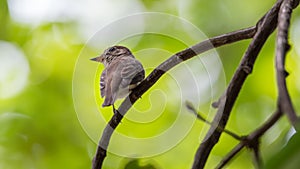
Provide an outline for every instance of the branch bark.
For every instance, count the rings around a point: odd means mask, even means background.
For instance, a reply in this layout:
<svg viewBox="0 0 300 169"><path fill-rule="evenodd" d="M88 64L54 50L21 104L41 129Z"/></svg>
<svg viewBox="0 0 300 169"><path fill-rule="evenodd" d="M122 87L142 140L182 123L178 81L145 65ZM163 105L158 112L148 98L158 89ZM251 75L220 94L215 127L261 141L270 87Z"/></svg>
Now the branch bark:
<svg viewBox="0 0 300 169"><path fill-rule="evenodd" d="M229 85L223 96L219 100L217 105L218 109L217 113L212 123L218 124L221 128L225 128L230 115L230 113L240 91L247 77L252 71L255 61L262 47L271 33L273 32L276 27L277 23L278 12L282 2L282 0L278 0L276 4L261 18L257 24L257 31L246 52ZM194 161L192 168L195 169L204 168L204 166L212 149L218 142L222 132L218 131L215 127L211 126L204 140L200 145L196 153Z"/></svg>
<svg viewBox="0 0 300 169"><path fill-rule="evenodd" d="M256 31L256 27L250 27L244 29L221 35L204 41L182 51L175 54L161 64L155 69L151 72L149 76L138 85L122 103L117 112L113 116L109 122L106 126L104 130L101 138L99 142L95 156L93 160L92 169L100 169L102 166L105 158L107 154L107 149L112 135L117 126L119 125L123 117L136 101L152 86L153 86L164 73L180 63L189 59L208 50L228 44L246 39L252 38Z"/></svg>
<svg viewBox="0 0 300 169"><path fill-rule="evenodd" d="M191 103L187 101L186 103L186 107L196 116L198 120L203 121L205 123L217 128L220 132L223 132L229 135L239 141L242 141L243 139L243 137L229 130L222 128L216 124L213 123L209 121L205 118L199 113L197 111Z"/></svg>
<svg viewBox="0 0 300 169"><path fill-rule="evenodd" d="M285 0L282 5L279 12L278 22L278 26L276 53L276 58L275 62L276 62L277 83L279 95L278 98L278 108L284 112L287 116L292 125L296 128L296 125L298 117L297 116L291 101L291 99L288 92L286 84L286 78L288 74L286 70L285 69L285 60L287 51L290 49L290 45L288 43L288 29L290 24L290 20L293 7L293 4L296 4L296 1L292 0ZM297 0L297 5L299 2L299 0Z"/></svg>
<svg viewBox="0 0 300 169"><path fill-rule="evenodd" d="M223 168L233 157L245 147L250 147L250 148L254 146L259 146L259 140L262 135L268 130L279 120L282 115L282 112L279 110L277 110L268 120L257 129L245 137L244 141L241 142L232 149L223 159L218 165L216 168L219 169ZM261 163L259 157L257 157L259 162L257 163Z"/></svg>
<svg viewBox="0 0 300 169"><path fill-rule="evenodd" d="M119 108L104 129L102 136L97 147L96 155L93 160L93 169L100 169L104 161L112 134L127 112L138 99L150 88L155 84L163 74L182 62L187 60L197 55L214 48L246 39L253 38L249 46L227 89L214 107L218 108L217 113L212 123L217 125L212 125L206 136L204 141L200 145L196 153L192 169L203 168L212 149L218 141L222 132L220 128L224 129L229 118L231 110L246 79L252 71L255 61L261 49L270 35L275 29L277 25L278 12L281 11L279 20L280 24L284 25L279 32L277 43L278 45L276 53L276 63L279 92L278 111L260 128L248 136L235 147L223 161L224 165L244 147L252 145L254 141L258 142L258 138L272 126L281 116L281 110L286 112L293 125L297 119L290 100L286 100L289 96L286 88L284 62L287 49L287 28L289 25L289 20L291 13L291 7L295 8L299 4L299 0L285 0L284 5L280 11L280 8L284 0L277 0L274 6L257 22L256 26L229 33L206 40L182 51L175 54L161 64L151 72L149 76L126 97ZM256 149L255 153L258 161L260 164L259 150L255 143Z"/></svg>

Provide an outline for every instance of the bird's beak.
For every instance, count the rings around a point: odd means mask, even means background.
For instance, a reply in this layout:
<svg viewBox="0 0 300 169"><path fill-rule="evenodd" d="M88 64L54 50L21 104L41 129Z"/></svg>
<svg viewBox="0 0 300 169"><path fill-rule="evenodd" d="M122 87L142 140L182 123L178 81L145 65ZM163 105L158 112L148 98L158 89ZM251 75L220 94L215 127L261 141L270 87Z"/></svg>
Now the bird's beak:
<svg viewBox="0 0 300 169"><path fill-rule="evenodd" d="M94 58L89 59L93 61L100 62L98 61L99 57L96 57Z"/></svg>

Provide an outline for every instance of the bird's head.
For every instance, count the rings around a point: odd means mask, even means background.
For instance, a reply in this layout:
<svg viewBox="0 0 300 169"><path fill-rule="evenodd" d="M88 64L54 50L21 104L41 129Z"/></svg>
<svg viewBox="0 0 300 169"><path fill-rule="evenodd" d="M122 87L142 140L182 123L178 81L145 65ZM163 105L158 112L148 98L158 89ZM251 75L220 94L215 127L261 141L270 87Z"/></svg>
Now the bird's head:
<svg viewBox="0 0 300 169"><path fill-rule="evenodd" d="M115 58L125 56L129 56L133 57L133 56L129 49L123 46L112 46L107 49L99 56L91 59L91 60L103 63L106 66L110 64Z"/></svg>

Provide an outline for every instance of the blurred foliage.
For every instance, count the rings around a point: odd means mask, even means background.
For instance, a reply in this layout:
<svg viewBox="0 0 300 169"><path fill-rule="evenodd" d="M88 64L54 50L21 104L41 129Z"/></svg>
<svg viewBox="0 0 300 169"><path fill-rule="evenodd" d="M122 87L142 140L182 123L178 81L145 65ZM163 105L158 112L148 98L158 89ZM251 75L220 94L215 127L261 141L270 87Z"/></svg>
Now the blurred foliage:
<svg viewBox="0 0 300 169"><path fill-rule="evenodd" d="M45 169L62 168L75 169L90 168L92 157L96 149L96 143L81 125L82 121L78 119L80 115L75 113L72 97L72 85L73 75L78 55L84 55L86 59L102 52L104 47L97 49L92 46L85 46L86 41L80 35L81 31L76 20L46 22L36 25L25 24L14 20L8 7L14 0L0 0L0 40L10 43L19 47L25 55L30 68L28 82L22 92L10 98L0 98L0 169ZM134 2L141 4L146 12L152 11L164 12L182 17L188 20L210 37L252 25L269 9L275 1L262 1L256 0L252 2L220 0L214 1L180 0L175 2L165 0L159 1L142 0ZM245 135L252 131L265 121L276 108L277 91L274 70L274 61L275 34L273 34L261 52L254 69L253 73L247 80L240 94L229 121L227 128L241 135ZM157 134L165 130L175 122L178 108L184 109L176 103L172 103L172 98L179 97L171 83L173 79L166 75L155 84L151 90L160 89L168 91L173 95L166 98L162 93L148 92L136 103L136 107L141 113L135 115L131 112L118 128L119 132L127 136L142 138ZM103 168L122 168L127 169L142 168L146 169L163 168L179 169L190 168L197 148L205 133L206 125L196 120L186 137L173 148L161 154L141 159L133 159L138 155L134 154L130 160L109 152ZM299 134L294 135L290 140L290 126L285 116L268 132L262 138L262 153L268 168L297 168L299 156ZM300 53L295 50L300 48L299 37L295 37L300 30L299 26L293 24L299 21L300 17L299 9L296 9L292 20L292 27L295 33L290 35L294 39L291 43L293 47L287 58L287 69L290 73L287 82L296 110L300 111L300 98L299 61ZM162 48L171 52L152 58L151 54L142 60L143 65L147 65L147 76L151 70L174 52L184 49L185 45L172 39L143 35L136 46L132 47L134 51L149 47ZM245 41L222 47L217 50L221 59L228 84L250 40ZM238 142L229 136L223 134L219 143L213 150L206 167L213 168ZM161 116L156 121L145 124L137 124L129 118L146 118L151 105L157 105L155 111L163 100L167 104ZM227 168L254 168L250 152L242 151ZM84 109L88 110L95 99L100 106L102 101L96 92L96 99L91 97L81 104ZM87 72L98 65L87 60L86 67L87 74L94 75L96 72ZM209 112L210 102L207 101L197 108L202 112ZM97 85L99 81L82 76L82 83L93 83ZM136 145L123 143L117 140L119 148L128 149ZM107 121L111 116L111 108L102 111L104 117ZM101 131L96 124L90 124L97 136ZM151 151L150 147L141 147L145 151ZM186 123L192 115L188 114L185 120ZM132 42L124 40L124 45ZM98 73L104 68L99 66ZM5 85L1 80L0 88ZM173 28L168 31L179 31ZM196 60L187 62L193 64ZM83 94L88 89L82 89ZM219 95L223 89L219 89ZM157 143L156 147L162 146ZM83 47L87 49L82 52Z"/></svg>
<svg viewBox="0 0 300 169"><path fill-rule="evenodd" d="M126 160L125 164L124 169L160 169L153 161L149 160L144 161L140 159L129 159L127 160Z"/></svg>
<svg viewBox="0 0 300 169"><path fill-rule="evenodd" d="M299 143L300 141L300 137L299 133L297 133L293 135L285 146L280 152L276 153L273 157L268 160L265 166L266 169L283 169L281 168L288 169L294 169L299 168L300 163L299 159L300 153Z"/></svg>

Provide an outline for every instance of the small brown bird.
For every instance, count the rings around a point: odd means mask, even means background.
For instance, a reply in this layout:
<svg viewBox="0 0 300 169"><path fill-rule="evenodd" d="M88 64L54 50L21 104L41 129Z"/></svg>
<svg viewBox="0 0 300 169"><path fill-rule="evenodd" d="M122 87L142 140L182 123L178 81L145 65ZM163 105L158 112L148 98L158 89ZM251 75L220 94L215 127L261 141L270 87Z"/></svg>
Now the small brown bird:
<svg viewBox="0 0 300 169"><path fill-rule="evenodd" d="M145 76L145 72L143 67L141 63L137 60L136 60L134 56L129 49L123 46L114 46L107 49L100 56L91 59L91 60L103 63L105 67L101 75L100 80L100 84L101 98L105 97L104 104L103 102L102 107L104 107L112 105L115 111L114 105L114 101L115 102L117 98L122 98L128 95L131 91L133 89L143 80Z"/></svg>

